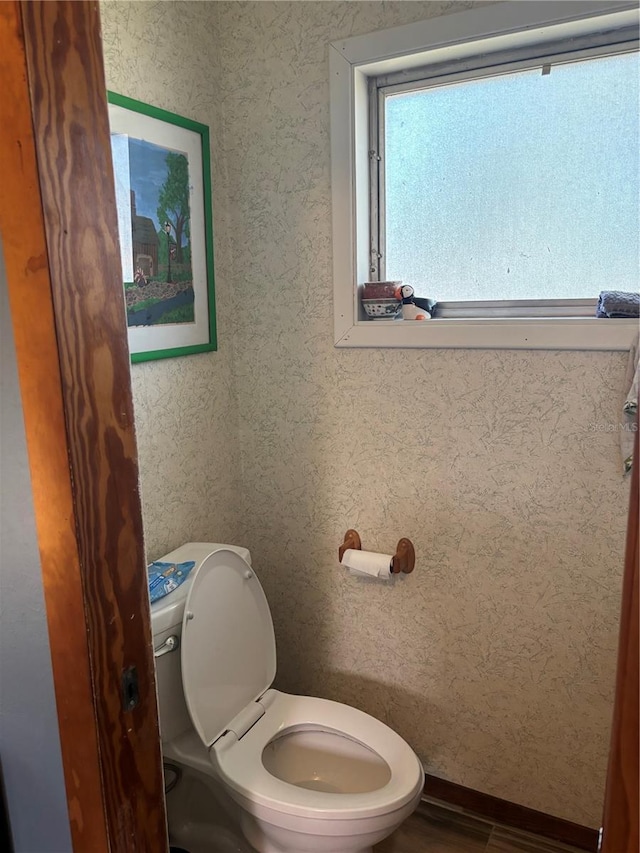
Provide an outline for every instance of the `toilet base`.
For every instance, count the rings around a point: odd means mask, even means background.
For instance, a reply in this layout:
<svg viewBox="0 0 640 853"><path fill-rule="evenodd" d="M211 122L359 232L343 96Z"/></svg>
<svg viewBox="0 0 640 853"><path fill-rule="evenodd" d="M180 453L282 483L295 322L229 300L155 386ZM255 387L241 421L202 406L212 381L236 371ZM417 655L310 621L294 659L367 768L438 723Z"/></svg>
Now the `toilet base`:
<svg viewBox="0 0 640 853"><path fill-rule="evenodd" d="M291 848L283 848L268 842L262 842L259 847L255 848L259 853L291 853ZM349 850L348 853L373 853L373 847L367 847L355 851ZM321 853L346 853L345 848L326 850L323 848Z"/></svg>
<svg viewBox="0 0 640 853"><path fill-rule="evenodd" d="M320 835L313 836L306 833L299 834L294 831L285 831L274 825L268 825L245 813L241 817L241 824L243 835L257 853L374 853L371 843L364 847L358 845L358 841L378 842L384 839L389 833L375 833L374 837L369 833L359 839L353 836L331 837Z"/></svg>
<svg viewBox="0 0 640 853"><path fill-rule="evenodd" d="M291 853L290 848L283 848L264 840L256 849L260 853ZM373 853L373 847L366 847L353 851L349 850L349 853ZM345 848L326 850L322 847L322 853L345 853Z"/></svg>
<svg viewBox="0 0 640 853"><path fill-rule="evenodd" d="M183 843L191 840L194 833L183 834L182 829L193 828L194 823L204 818L217 801L233 824L233 830L237 838L237 853L244 853L247 846L256 853L373 853L374 847L395 831L416 808L422 793L422 781L416 788L414 797L399 808L366 819L342 817L338 826L326 822L327 818L316 818L312 815L283 814L238 793L221 779L214 755L209 754L195 734L164 745L165 758L182 770L182 780L170 797L182 795L179 810L169 808L169 828L173 830L172 842L196 852L196 844ZM208 802L190 790L192 780L198 782L198 787ZM204 846L207 853L219 853L213 845L210 850ZM222 825L221 815L210 822Z"/></svg>

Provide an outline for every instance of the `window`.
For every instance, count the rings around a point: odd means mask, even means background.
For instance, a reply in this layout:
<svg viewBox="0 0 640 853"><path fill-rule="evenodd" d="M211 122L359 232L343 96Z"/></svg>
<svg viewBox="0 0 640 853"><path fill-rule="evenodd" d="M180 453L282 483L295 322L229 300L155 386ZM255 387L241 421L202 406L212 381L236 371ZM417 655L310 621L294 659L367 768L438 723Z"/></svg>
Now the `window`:
<svg viewBox="0 0 640 853"><path fill-rule="evenodd" d="M513 70L508 66L487 76L437 78L427 89L424 81L386 85L374 80L372 111L379 113L371 149L384 154L371 160L374 168L372 178L382 185L371 228L378 237L372 272L383 279L400 279L444 304L495 300L528 301L511 309L516 312L538 307L527 303L546 299L562 304L567 315L594 314L597 294L603 289L636 290L638 282L638 52L554 63L545 57L530 68Z"/></svg>
<svg viewBox="0 0 640 853"><path fill-rule="evenodd" d="M506 3L333 44L331 53L336 345L461 346L627 349L638 326L632 321L594 319L597 294L606 289L637 291L639 249L638 182L638 11L590 3ZM412 284L417 294L439 300L438 319L423 323L366 320L356 290L364 281L387 279Z"/></svg>

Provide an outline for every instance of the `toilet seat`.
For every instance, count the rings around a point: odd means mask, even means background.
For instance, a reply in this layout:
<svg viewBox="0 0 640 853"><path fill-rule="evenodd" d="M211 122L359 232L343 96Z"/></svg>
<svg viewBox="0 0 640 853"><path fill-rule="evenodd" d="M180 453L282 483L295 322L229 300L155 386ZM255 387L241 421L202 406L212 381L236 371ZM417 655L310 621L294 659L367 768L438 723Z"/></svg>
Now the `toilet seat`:
<svg viewBox="0 0 640 853"><path fill-rule="evenodd" d="M249 802L286 815L334 821L373 817L395 811L413 800L423 790L424 772L416 756L403 739L387 726L369 715L347 705L317 698L290 695L271 689L258 702L265 710L264 716L239 740L234 732L228 732L214 743L209 754L215 769L232 793ZM313 790L283 781L270 773L263 764L263 750L275 737L303 727L308 730L326 731L349 738L374 752L389 766L390 778L381 788L363 793L337 793Z"/></svg>

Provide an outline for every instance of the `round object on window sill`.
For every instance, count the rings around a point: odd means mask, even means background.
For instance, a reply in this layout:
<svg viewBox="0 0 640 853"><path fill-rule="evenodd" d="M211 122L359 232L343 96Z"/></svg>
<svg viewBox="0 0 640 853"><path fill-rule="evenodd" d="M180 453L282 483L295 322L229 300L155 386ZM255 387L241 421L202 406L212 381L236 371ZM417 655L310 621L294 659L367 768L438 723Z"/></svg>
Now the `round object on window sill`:
<svg viewBox="0 0 640 853"><path fill-rule="evenodd" d="M395 319L402 307L402 303L396 299L362 299L362 304L368 317L372 319Z"/></svg>

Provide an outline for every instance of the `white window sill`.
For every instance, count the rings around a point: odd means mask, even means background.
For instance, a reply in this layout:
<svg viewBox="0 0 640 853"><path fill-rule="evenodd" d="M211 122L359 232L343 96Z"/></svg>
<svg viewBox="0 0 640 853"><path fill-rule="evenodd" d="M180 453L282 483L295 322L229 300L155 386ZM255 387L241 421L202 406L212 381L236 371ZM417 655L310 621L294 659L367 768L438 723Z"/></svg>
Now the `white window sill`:
<svg viewBox="0 0 640 853"><path fill-rule="evenodd" d="M637 319L565 318L543 319L435 319L423 321L404 320L364 320L351 324L347 318L338 314L336 318L336 347L421 348L593 350L625 351L629 349L638 335L639 323Z"/></svg>

